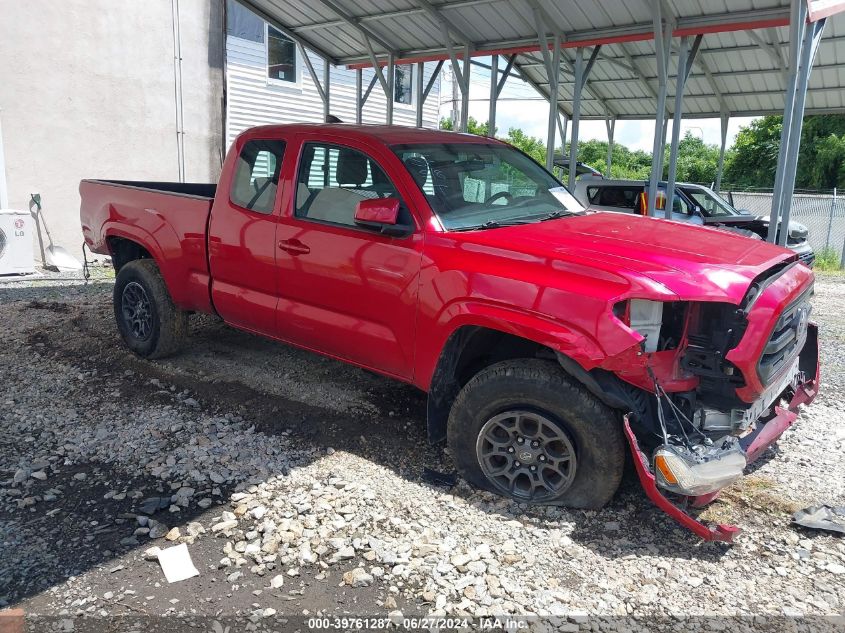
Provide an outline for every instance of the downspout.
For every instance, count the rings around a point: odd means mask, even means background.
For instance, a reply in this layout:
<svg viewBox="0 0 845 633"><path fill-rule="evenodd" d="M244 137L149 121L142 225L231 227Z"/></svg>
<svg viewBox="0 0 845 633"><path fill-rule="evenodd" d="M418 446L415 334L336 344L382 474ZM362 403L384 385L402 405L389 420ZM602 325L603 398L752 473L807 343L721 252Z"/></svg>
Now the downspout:
<svg viewBox="0 0 845 633"><path fill-rule="evenodd" d="M177 149L177 162L179 178L179 182L185 182L184 134L182 80L181 32L180 27L179 0L171 0L172 10L172 20L174 51L174 88L176 123Z"/></svg>
<svg viewBox="0 0 845 633"><path fill-rule="evenodd" d="M2 125L0 122L0 209L5 209L9 208L9 201L5 164L5 155L2 134Z"/></svg>

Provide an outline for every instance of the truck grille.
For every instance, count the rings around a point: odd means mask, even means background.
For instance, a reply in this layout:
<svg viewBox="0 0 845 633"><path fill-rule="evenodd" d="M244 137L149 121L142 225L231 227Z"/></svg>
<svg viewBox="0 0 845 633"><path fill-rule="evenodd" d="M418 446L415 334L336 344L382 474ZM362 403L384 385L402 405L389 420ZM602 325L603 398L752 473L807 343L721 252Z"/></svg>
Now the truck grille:
<svg viewBox="0 0 845 633"><path fill-rule="evenodd" d="M810 251L810 252L803 253L799 255L800 261L806 265L812 268L815 261L815 256L814 252Z"/></svg>
<svg viewBox="0 0 845 633"><path fill-rule="evenodd" d="M772 378L783 368L796 358L803 346L807 335L807 326L812 307L809 300L813 293L812 285L781 314L764 349L758 364L758 374L763 384L768 385Z"/></svg>

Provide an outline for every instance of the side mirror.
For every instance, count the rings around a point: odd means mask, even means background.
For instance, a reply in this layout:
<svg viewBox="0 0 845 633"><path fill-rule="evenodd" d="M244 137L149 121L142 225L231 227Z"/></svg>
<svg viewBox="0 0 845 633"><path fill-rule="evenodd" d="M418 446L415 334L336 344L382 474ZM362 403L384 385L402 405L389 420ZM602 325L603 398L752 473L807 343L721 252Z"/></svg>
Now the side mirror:
<svg viewBox="0 0 845 633"><path fill-rule="evenodd" d="M355 223L360 226L376 230L384 234L394 236L402 236L412 232L412 226L399 224L400 199L389 197L362 200L357 203L354 218Z"/></svg>

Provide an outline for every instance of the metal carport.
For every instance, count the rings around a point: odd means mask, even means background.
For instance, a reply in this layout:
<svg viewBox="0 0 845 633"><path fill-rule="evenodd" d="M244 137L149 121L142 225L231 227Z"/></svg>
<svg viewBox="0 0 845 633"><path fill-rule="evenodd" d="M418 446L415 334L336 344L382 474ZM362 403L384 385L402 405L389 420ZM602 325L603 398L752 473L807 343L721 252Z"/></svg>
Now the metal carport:
<svg viewBox="0 0 845 633"><path fill-rule="evenodd" d="M520 77L551 102L547 141L547 166L552 167L558 133L562 144L568 126L571 131L570 163L576 160L580 119L604 119L611 146L617 119L652 119L656 121L650 191L654 191L661 174L668 118L721 118L722 143L716 186L720 185L729 116L785 115L773 200L769 239L774 242L778 218L789 219L803 115L845 112L845 24L843 0L614 0L608 1L510 0L238 0L297 42L332 63L358 69L358 112L377 81L386 94L392 94L394 65L426 62L451 63L462 100L460 129L466 130L472 57L491 56L489 130L495 130L496 99L510 74ZM673 124L667 197L671 201L680 126ZM309 67L320 90L326 116L330 110L329 72L319 79ZM418 80L415 87L418 113L430 87ZM368 89L362 86L360 69L374 66L376 73ZM653 214L656 196L649 195L649 212ZM392 110L388 106L387 123L392 122Z"/></svg>

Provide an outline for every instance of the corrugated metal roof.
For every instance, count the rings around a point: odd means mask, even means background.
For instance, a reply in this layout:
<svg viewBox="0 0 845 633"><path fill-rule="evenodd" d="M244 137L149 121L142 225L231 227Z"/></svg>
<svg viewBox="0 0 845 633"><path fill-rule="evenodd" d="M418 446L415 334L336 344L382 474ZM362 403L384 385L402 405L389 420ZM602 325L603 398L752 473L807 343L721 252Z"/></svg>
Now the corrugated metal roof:
<svg viewBox="0 0 845 633"><path fill-rule="evenodd" d="M400 60L418 61L449 58L442 25L459 54L467 43L475 57L492 53L517 54L516 66L523 77L548 97L548 80L538 42L532 8L540 7L548 34L560 33L564 43L559 91L560 107L565 113L572 113L574 47L603 44L582 99L581 118L602 118L610 114L622 119L654 117L657 72L652 29L652 15L647 2L626 0L581 1L561 0L284 0L238 0L306 46L336 64L370 65L367 39L380 60L391 52ZM749 116L783 112L788 48L789 0L677 0L665 3L673 10L676 23L674 46L682 35L705 34L685 91L684 117L717 117L724 106L733 116ZM806 99L805 113L845 112L845 13L830 17L819 48ZM673 94L676 63L674 54L670 64L669 103Z"/></svg>

